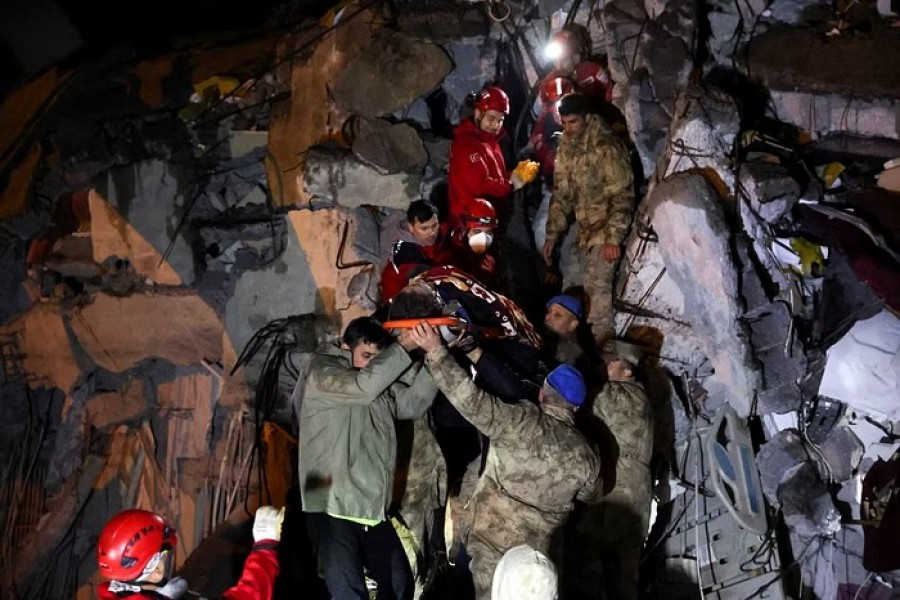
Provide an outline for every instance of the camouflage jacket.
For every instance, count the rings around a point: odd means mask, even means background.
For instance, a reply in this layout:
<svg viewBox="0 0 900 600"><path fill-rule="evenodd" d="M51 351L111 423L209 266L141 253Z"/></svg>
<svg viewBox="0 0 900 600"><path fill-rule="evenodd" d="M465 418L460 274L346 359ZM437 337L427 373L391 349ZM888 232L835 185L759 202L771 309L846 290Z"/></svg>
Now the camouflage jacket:
<svg viewBox="0 0 900 600"><path fill-rule="evenodd" d="M581 433L574 427L574 413L564 408L540 407L526 401L510 405L477 388L465 371L457 364L443 346L426 354L426 364L439 388L466 419L490 439L487 466L474 495L474 517L472 533L501 551L519 543L528 543L537 549L546 549L552 535L573 508L575 500L593 501L601 494L599 458Z"/></svg>
<svg viewBox="0 0 900 600"><path fill-rule="evenodd" d="M616 466L616 488L642 489L649 484L649 465L653 450L653 421L650 403L642 385L635 382L611 382L606 383L595 399L593 407L594 414L602 419L614 436L618 447L618 458Z"/></svg>
<svg viewBox="0 0 900 600"><path fill-rule="evenodd" d="M384 521L392 496L397 448L394 419L413 419L421 417L429 407L437 392L434 382L425 369L415 369L406 351L398 344L392 344L371 360L365 369L353 369L350 352L331 342L321 347L311 361L302 402L299 408L299 478L304 512L324 512L332 515Z"/></svg>
<svg viewBox="0 0 900 600"><path fill-rule="evenodd" d="M582 253L602 244L622 244L631 222L634 202L633 173L627 148L598 115L588 114L585 129L577 139L571 139L563 134L555 160L554 189L550 204L546 232L547 240L559 240L574 219L579 225L578 246Z"/></svg>

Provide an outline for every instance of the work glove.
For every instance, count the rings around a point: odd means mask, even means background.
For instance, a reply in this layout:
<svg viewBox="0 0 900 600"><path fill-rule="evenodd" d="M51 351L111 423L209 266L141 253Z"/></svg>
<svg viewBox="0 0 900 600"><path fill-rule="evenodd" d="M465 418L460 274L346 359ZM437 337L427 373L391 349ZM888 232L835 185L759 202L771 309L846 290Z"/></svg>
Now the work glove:
<svg viewBox="0 0 900 600"><path fill-rule="evenodd" d="M533 181L537 176L541 167L536 161L528 160L521 160L511 174L511 183L516 190Z"/></svg>
<svg viewBox="0 0 900 600"><path fill-rule="evenodd" d="M284 517L284 508L278 509L272 506L262 506L257 510L252 531L254 542L258 542L264 540L271 540L280 541L282 524Z"/></svg>

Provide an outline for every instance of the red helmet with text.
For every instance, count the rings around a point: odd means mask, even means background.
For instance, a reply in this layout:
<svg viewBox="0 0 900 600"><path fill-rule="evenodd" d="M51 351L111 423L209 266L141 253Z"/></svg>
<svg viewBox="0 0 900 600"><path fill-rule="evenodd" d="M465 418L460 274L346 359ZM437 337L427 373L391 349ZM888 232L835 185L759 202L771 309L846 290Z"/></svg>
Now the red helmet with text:
<svg viewBox="0 0 900 600"><path fill-rule="evenodd" d="M468 229L475 227L486 227L495 228L497 224L496 212L492 204L487 200L480 198L474 198L460 218L464 227Z"/></svg>
<svg viewBox="0 0 900 600"><path fill-rule="evenodd" d="M134 509L123 511L116 515L104 526L97 544L99 571L103 577L122 582L132 582L144 575L149 563L158 559L161 552L174 549L178 540L175 531L160 515L144 510Z"/></svg>
<svg viewBox="0 0 900 600"><path fill-rule="evenodd" d="M555 77L548 80L541 86L540 97L543 104L550 104L559 101L562 97L575 91L574 85L570 79L566 77Z"/></svg>
<svg viewBox="0 0 900 600"><path fill-rule="evenodd" d="M476 101L475 108L482 111L493 110L500 112L505 115L508 115L510 111L510 104L508 96L501 88L492 86L484 89L478 96Z"/></svg>

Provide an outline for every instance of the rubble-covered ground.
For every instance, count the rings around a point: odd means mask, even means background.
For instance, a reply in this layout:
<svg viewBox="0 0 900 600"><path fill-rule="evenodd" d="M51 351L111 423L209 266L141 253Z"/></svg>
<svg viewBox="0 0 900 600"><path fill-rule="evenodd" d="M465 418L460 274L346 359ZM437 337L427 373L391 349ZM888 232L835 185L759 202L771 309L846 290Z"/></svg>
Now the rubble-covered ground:
<svg viewBox="0 0 900 600"><path fill-rule="evenodd" d="M246 507L296 502L290 388L317 343L376 306L378 278L398 223L411 199L444 199L451 126L459 121L468 94L493 81L510 92L514 112L507 122L509 162L528 136L537 81L548 71L540 47L566 18L590 29L596 55L605 59L643 178L638 208L617 281L617 330L649 356L644 374L655 405L658 517L644 553L644 592L647 598L892 598L900 594L900 472L900 165L887 163L900 156L900 31L896 3L740 0L598 1L508 0L509 17L493 21L478 2L356 2L313 16L286 9L250 36L140 57L120 48L94 59L48 69L6 95L0 113L0 541L0 596L14 598L91 598L96 581L95 542L103 522L123 507L140 506L166 515L179 529L178 560L196 591L215 595L234 574L234 556L247 551ZM524 203L504 241L510 295L535 312L538 256ZM286 541L279 598L316 584L304 544ZM303 539L289 515L286 539Z"/></svg>

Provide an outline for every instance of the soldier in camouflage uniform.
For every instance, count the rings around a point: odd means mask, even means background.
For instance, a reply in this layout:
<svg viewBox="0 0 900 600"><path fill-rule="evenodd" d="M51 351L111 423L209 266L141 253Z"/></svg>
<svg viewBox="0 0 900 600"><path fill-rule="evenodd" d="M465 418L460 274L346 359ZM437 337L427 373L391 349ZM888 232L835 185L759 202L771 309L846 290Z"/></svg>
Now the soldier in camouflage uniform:
<svg viewBox="0 0 900 600"><path fill-rule="evenodd" d="M641 357L634 346L613 340L606 345L604 355L609 380L594 400L593 412L607 427L614 437L618 450L614 485L611 491L597 504L589 508L578 525L580 553L577 581L585 587L580 593L595 587L601 573L607 589L607 597L619 600L635 600L638 596L638 576L641 552L648 529L652 490L652 483L649 465L653 449L653 422L650 404L642 385L634 380L634 372Z"/></svg>
<svg viewBox="0 0 900 600"><path fill-rule="evenodd" d="M550 203L543 252L545 260L551 267L554 250L573 221L578 225L576 244L577 262L563 271L563 288L582 284L591 301L588 320L599 346L613 335L612 288L614 274L621 255L621 246L632 220L634 203L633 174L628 150L622 140L614 134L599 115L588 114L589 102L585 96L576 93L564 97L559 108L564 130L555 161L554 192Z"/></svg>
<svg viewBox="0 0 900 600"><path fill-rule="evenodd" d="M478 600L489 600L495 567L505 552L515 546L524 544L549 555L551 536L561 528L574 505L574 500L595 501L601 493L599 459L584 437L574 426L574 411L584 400L585 390L583 378L572 365L562 365L549 374L540 393L540 406L527 402L508 404L476 387L471 378L456 362L448 352L436 330L421 323L413 331L413 339L426 353L426 365L438 386L460 413L491 440L484 473L479 480L469 507L473 515L473 524L465 544L472 557L471 568Z"/></svg>

